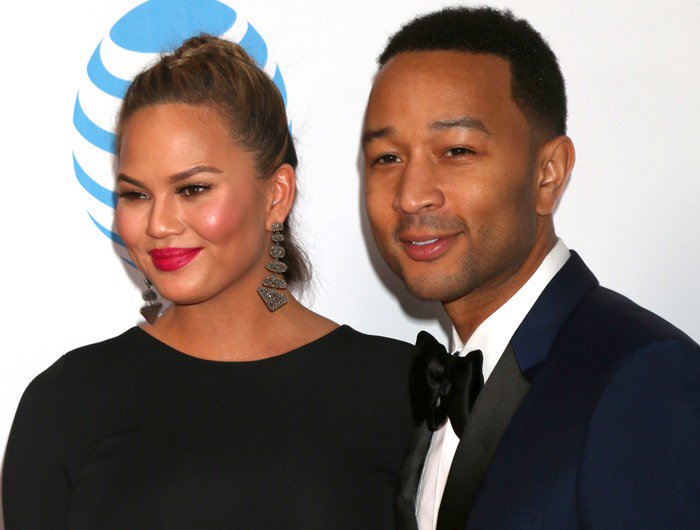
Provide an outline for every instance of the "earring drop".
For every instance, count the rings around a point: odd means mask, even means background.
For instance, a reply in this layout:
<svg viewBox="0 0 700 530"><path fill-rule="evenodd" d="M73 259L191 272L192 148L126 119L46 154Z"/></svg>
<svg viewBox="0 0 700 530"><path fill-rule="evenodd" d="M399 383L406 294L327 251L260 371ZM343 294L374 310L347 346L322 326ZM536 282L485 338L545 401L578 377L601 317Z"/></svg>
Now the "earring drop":
<svg viewBox="0 0 700 530"><path fill-rule="evenodd" d="M271 313L275 311L285 304L288 300L287 296L277 291L277 289L286 289L287 285L286 281L278 275L287 271L287 265L279 260L285 256L285 250L280 243L285 239L282 233L283 228L283 224L279 222L273 222L272 227L273 233L271 237L273 243L269 251L270 256L275 259L266 264L266 269L272 273L262 280L262 286L256 290Z"/></svg>
<svg viewBox="0 0 700 530"><path fill-rule="evenodd" d="M146 289L141 296L146 303L140 310L141 314L149 324L153 325L157 320L163 303L157 301L157 295L153 288L152 284L148 278L144 278L144 282L146 286Z"/></svg>

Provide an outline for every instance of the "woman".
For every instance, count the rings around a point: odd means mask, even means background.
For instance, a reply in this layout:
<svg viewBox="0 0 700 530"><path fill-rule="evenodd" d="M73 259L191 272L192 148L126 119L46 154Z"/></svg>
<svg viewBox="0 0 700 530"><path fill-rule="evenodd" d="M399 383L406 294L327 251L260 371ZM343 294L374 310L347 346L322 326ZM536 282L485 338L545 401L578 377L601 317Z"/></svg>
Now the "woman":
<svg viewBox="0 0 700 530"><path fill-rule="evenodd" d="M282 100L274 84L238 45L210 36L194 37L136 78L126 94L118 120L117 228L134 263L147 279L143 314L152 324L130 329L120 336L70 352L32 382L20 403L6 452L3 488L6 530L34 528L108 529L219 529L357 529L392 528L392 488L411 421L406 386L410 347L397 341L363 335L346 326L340 326L302 306L286 289L286 283L302 282L309 276L289 232L288 218L294 198L296 157ZM172 304L160 317L151 284Z"/></svg>

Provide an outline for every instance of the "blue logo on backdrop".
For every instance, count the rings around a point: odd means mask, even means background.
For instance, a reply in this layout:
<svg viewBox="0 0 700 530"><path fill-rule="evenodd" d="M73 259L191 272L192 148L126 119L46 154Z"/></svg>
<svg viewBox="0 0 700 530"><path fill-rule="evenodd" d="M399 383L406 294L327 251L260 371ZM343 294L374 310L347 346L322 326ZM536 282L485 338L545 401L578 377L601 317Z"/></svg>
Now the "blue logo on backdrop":
<svg viewBox="0 0 700 530"><path fill-rule="evenodd" d="M114 128L104 124L111 123L133 75L146 65L157 54L174 50L186 38L203 32L231 38L227 33L233 28L238 16L232 8L217 0L149 0L132 9L114 24L109 33L96 47L87 65L88 86L82 87L91 97L81 97L83 90L79 90L75 102L73 121L76 130L84 140L73 152L73 163L77 180L93 199L87 214L98 229L120 247L125 246L119 235L109 228L116 205L116 195L112 189L113 173L105 168L114 168L115 142ZM280 91L286 107L287 97L284 81L278 66L274 64L274 70L268 68L268 50L266 42L249 22L238 42L256 61L260 67L273 74L273 80ZM140 59L139 54L143 54L143 59L131 75L115 75L114 70L122 73ZM95 209L106 209L110 219L102 222L93 214ZM92 161L93 169L88 169L81 156ZM99 120L90 118L103 115L102 123L98 125ZM124 260L133 265L125 256Z"/></svg>

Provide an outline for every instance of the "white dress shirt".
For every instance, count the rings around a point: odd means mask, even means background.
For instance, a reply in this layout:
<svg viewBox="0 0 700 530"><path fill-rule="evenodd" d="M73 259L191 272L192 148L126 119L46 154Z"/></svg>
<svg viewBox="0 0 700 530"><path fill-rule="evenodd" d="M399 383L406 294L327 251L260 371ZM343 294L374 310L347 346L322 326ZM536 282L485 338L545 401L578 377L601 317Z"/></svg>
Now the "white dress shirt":
<svg viewBox="0 0 700 530"><path fill-rule="evenodd" d="M454 351L460 350L459 356L463 356L477 348L483 352L483 375L486 382L515 332L544 289L570 257L570 250L559 240L530 278L509 300L483 321L463 345L453 327ZM417 493L416 513L419 530L435 530L440 503L445 487L450 467L459 442L449 420L434 433L427 453Z"/></svg>

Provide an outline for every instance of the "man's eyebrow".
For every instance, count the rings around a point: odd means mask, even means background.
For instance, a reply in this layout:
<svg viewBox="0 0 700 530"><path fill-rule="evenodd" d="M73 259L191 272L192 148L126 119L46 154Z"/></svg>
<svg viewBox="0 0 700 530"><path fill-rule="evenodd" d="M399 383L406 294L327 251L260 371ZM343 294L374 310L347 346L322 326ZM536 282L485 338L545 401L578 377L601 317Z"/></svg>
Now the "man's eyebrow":
<svg viewBox="0 0 700 530"><path fill-rule="evenodd" d="M386 127L376 130L370 130L363 133L362 140L362 146L374 140L394 134L395 130L391 127Z"/></svg>
<svg viewBox="0 0 700 530"><path fill-rule="evenodd" d="M432 130L444 130L454 128L464 128L479 131L487 135L491 135L483 122L477 118L469 116L462 116L454 119L441 120L431 123L429 128Z"/></svg>
<svg viewBox="0 0 700 530"><path fill-rule="evenodd" d="M438 120L430 124L429 129L436 131L445 130L453 128L463 128L478 131L490 136L489 131L483 122L477 118L469 116L463 116L453 119ZM374 140L395 134L394 127L383 127L385 128L374 130L369 130L364 133L362 137L362 146Z"/></svg>
<svg viewBox="0 0 700 530"><path fill-rule="evenodd" d="M222 173L222 171L216 167L204 165L198 165L182 172L177 173L168 177L170 184L174 184L179 182L199 173L205 172L214 173ZM146 187L142 182L123 173L119 173L117 177L117 181L122 181L141 187Z"/></svg>

